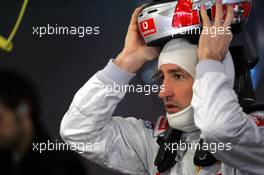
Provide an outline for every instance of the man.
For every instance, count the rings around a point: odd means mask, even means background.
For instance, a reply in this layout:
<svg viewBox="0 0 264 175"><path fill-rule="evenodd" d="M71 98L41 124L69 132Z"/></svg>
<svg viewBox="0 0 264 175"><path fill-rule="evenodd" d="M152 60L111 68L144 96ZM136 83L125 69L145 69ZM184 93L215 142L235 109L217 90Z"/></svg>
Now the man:
<svg viewBox="0 0 264 175"><path fill-rule="evenodd" d="M232 38L232 34L219 34L215 37L202 33L198 47L183 39L172 40L165 45L159 57L159 70L162 78L165 91L158 93L164 102L170 127L182 131L181 141L187 145L199 142L200 137L204 139L207 144L216 143L231 143L233 149L217 150L214 155L219 161L208 167L196 167L193 162L195 150L177 150L177 163L164 174L190 175L197 174L216 175L214 174L233 175L252 174L259 175L263 173L264 157L264 127L254 121L242 111L232 87L234 72L232 60L228 50ZM141 8L137 8L132 17L123 51L119 54L115 60L111 60L105 68L97 73L77 92L69 109L62 120L61 127L61 136L68 144L85 143L98 143L100 148L86 151L83 156L97 163L121 172L131 174L158 174L154 161L159 148L155 136L162 135L166 128L166 119L161 117L154 130L141 120L133 118L111 117L115 109L124 96L126 92L106 92L105 86L128 83L138 70L146 61L151 60L158 56L159 48L147 47L139 34L136 20ZM226 19L222 23L222 3L218 0L216 4L216 15L213 25L209 20L204 5L201 9L204 28L219 27L229 28L233 18L233 7L228 6ZM263 112L258 112L258 119L262 121Z"/></svg>
<svg viewBox="0 0 264 175"><path fill-rule="evenodd" d="M34 87L27 78L24 77L17 73L6 70L0 70L0 78L1 82L0 91L0 163L1 165L0 174L11 175L33 174L46 175L48 174L53 175L64 175L77 173L78 174L85 174L85 170L81 163L77 154L69 151L55 151L44 150L40 153L33 145L45 144L49 141L52 142L40 123L39 117L40 113L39 101L38 96Z"/></svg>

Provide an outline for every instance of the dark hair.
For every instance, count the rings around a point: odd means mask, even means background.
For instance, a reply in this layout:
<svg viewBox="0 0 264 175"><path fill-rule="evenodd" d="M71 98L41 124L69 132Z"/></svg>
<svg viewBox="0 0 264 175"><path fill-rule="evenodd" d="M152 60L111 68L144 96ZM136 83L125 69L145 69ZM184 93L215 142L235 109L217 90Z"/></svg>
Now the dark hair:
<svg viewBox="0 0 264 175"><path fill-rule="evenodd" d="M31 112L31 118L33 123L37 125L38 123L40 113L40 109L39 98L38 96L35 88L31 81L19 73L13 71L7 70L0 70L0 102L8 108L13 111L16 111L19 106L23 103L25 103L29 108Z"/></svg>

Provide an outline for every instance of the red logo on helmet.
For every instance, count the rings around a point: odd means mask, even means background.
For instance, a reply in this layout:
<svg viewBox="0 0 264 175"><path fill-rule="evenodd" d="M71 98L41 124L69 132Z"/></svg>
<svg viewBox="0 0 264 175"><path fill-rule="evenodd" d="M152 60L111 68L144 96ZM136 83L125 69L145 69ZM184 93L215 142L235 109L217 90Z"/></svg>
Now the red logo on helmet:
<svg viewBox="0 0 264 175"><path fill-rule="evenodd" d="M139 23L140 30L142 34L144 37L148 36L152 34L155 34L157 32L154 20L152 17L151 19L145 20Z"/></svg>

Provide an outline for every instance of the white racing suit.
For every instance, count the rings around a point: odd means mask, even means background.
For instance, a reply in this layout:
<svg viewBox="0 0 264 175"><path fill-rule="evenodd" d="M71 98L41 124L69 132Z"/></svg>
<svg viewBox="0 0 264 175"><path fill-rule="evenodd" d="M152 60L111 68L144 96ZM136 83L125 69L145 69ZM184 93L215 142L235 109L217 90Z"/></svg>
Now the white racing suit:
<svg viewBox="0 0 264 175"><path fill-rule="evenodd" d="M107 91L106 86L114 86L114 83L121 85L128 84L134 75L126 72L120 69L110 61L108 65L102 70L96 73L76 94L68 110L62 120L60 134L64 141L71 145L76 145L84 143L96 144L98 147L87 147L82 155L86 158L96 163L123 173L138 175L154 175L158 174L154 162L159 146L156 142L156 137L164 132L168 125L164 117L160 117L155 127L149 122L131 117L125 118L112 115L117 105L123 98L126 92ZM193 88L193 97L192 104L195 110L195 122L200 131L182 134L182 141L186 143L198 143L200 136L208 143L231 143L232 150L217 151L214 155L217 159L221 161L210 167L201 168L194 166L193 159L195 150L178 151L177 154L178 163L164 174L177 175L264 175L264 112L257 112L247 115L243 112L239 104L236 96L232 88L227 85L229 80L223 72L223 65L215 61L203 61L197 65L197 76Z"/></svg>

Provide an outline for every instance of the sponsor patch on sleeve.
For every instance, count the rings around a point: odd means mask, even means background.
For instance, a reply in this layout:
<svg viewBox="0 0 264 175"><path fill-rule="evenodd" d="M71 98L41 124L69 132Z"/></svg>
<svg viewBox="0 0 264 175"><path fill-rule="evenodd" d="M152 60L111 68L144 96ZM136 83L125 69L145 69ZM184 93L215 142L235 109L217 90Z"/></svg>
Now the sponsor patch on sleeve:
<svg viewBox="0 0 264 175"><path fill-rule="evenodd" d="M264 111L260 111L258 112L254 112L249 115L254 122L255 122L258 127L260 127L264 126Z"/></svg>
<svg viewBox="0 0 264 175"><path fill-rule="evenodd" d="M154 125L153 122L149 121L144 121L144 124L147 129L154 129Z"/></svg>

